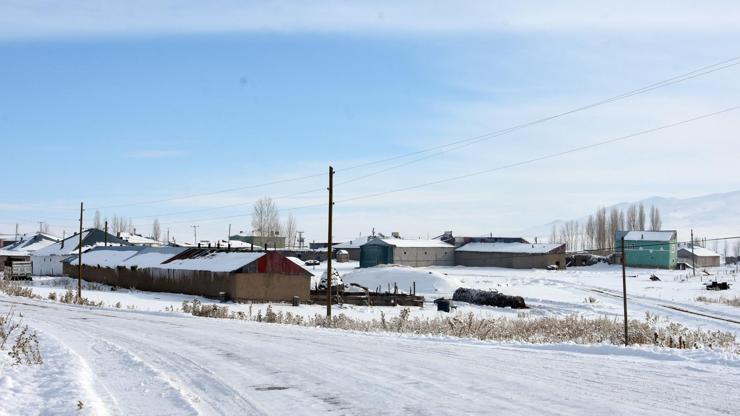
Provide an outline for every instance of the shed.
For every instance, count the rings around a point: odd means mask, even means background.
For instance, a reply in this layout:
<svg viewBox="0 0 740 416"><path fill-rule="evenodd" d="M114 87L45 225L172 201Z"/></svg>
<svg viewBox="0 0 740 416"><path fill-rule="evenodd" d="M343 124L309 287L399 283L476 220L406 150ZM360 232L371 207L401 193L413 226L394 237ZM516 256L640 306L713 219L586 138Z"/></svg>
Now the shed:
<svg viewBox="0 0 740 416"><path fill-rule="evenodd" d="M454 246L439 240L417 240L394 238L374 238L361 246L360 267L372 267L381 264L396 264L414 267L435 266L454 266Z"/></svg>
<svg viewBox="0 0 740 416"><path fill-rule="evenodd" d="M361 246L374 238L371 236L362 236L345 242L333 245L333 249L338 250L345 250L348 254L350 260L356 261L360 261L361 251Z"/></svg>
<svg viewBox="0 0 740 416"><path fill-rule="evenodd" d="M721 262L721 255L709 249L694 244L693 248L689 246L680 247L677 254L680 261L685 261L688 265L692 265L695 267L719 267Z"/></svg>
<svg viewBox="0 0 740 416"><path fill-rule="evenodd" d="M499 267L520 269L537 268L545 268L554 265L560 268L565 268L566 260L566 244L536 244L516 242L471 242L455 250L455 265L474 267Z"/></svg>
<svg viewBox="0 0 740 416"><path fill-rule="evenodd" d="M82 276L84 280L122 287L159 292L171 292L217 298L224 292L229 299L237 301L257 300L268 301L291 301L295 295L303 299L309 299L311 273L291 261L286 257L274 251L266 252L234 251L218 249L168 247L97 247L82 255ZM64 261L65 274L76 277L78 272L76 255Z"/></svg>
<svg viewBox="0 0 740 416"><path fill-rule="evenodd" d="M350 256L348 251L346 250L337 250L335 256L336 261L339 263L345 263L350 261Z"/></svg>
<svg viewBox="0 0 740 416"><path fill-rule="evenodd" d="M624 237L625 265L632 267L640 267L674 269L677 263L677 234L675 230L657 231L620 231L616 231L615 240L615 250L620 253L622 249L622 237Z"/></svg>
<svg viewBox="0 0 740 416"><path fill-rule="evenodd" d="M68 257L77 253L80 243L80 236L76 234L61 241L38 250L31 255L33 274L39 276L62 276L64 272L62 262ZM128 245L125 241L103 231L98 229L91 228L83 231L82 236L82 248L84 252L96 246L102 246L106 244L113 245Z"/></svg>

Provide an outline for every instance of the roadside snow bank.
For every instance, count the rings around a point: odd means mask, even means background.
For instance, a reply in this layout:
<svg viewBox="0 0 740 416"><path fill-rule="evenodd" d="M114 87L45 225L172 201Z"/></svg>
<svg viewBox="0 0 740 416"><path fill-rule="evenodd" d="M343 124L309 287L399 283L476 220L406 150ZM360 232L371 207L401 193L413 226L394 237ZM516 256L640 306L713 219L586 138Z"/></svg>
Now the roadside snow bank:
<svg viewBox="0 0 740 416"><path fill-rule="evenodd" d="M360 269L341 276L345 283L356 283L368 287L368 289L375 290L380 285L382 290L387 290L389 284L393 289L394 284L398 285L399 291L408 292L415 281L417 293L424 294L440 293L447 294L453 292L459 287L464 286L458 278L446 276L438 272L404 266L394 265L383 265L364 269Z"/></svg>
<svg viewBox="0 0 740 416"><path fill-rule="evenodd" d="M44 362L40 365L27 366L23 365L11 366L11 362L4 353L0 359L0 415L27 415L48 414L71 415L102 415L109 414L96 395L92 386L94 378L89 368L78 356L61 344L57 340L42 333L38 333L40 348Z"/></svg>

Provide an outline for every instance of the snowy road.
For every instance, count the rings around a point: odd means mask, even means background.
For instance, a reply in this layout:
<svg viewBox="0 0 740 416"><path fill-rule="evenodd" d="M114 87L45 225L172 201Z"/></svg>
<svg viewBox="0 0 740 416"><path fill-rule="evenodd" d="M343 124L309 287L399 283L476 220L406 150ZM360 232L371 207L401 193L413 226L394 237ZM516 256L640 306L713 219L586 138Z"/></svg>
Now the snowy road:
<svg viewBox="0 0 740 416"><path fill-rule="evenodd" d="M88 414L138 415L167 414L475 414L733 414L740 396L740 360L701 351L663 351L602 346L511 346L442 339L359 333L191 317L187 315L90 308L0 296L0 313L14 307L27 323L40 331L46 362L43 368L0 375L0 414L39 414L45 411L62 414L79 414L75 403L82 401ZM51 379L67 381L56 390L47 387ZM37 404L21 399L41 397Z"/></svg>

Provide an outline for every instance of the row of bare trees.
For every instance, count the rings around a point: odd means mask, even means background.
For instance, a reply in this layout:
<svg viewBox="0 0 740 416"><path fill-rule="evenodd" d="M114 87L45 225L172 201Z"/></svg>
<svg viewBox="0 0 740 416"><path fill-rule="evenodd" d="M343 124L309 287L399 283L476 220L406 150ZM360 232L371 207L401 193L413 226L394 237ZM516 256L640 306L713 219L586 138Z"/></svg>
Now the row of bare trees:
<svg viewBox="0 0 740 416"><path fill-rule="evenodd" d="M278 206L270 197L265 197L256 201L253 207L252 223L253 232L259 236L286 236L286 246L290 247L294 247L296 243L297 229L297 224L295 219L291 213L285 221L281 225Z"/></svg>
<svg viewBox="0 0 740 416"><path fill-rule="evenodd" d="M553 226L550 238L551 242L565 243L570 250L589 249L613 249L616 230L644 230L648 229L653 231L660 230L662 226L662 221L659 209L652 205L647 216L644 204L631 204L626 210L620 210L615 207L608 210L602 207L593 214L589 216L583 224L577 220L567 221L559 227Z"/></svg>

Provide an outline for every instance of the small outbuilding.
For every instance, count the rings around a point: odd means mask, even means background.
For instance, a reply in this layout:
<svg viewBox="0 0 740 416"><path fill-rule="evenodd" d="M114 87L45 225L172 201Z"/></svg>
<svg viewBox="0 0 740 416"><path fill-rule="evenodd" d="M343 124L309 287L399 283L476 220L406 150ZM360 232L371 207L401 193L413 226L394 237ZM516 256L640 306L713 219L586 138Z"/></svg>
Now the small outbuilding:
<svg viewBox="0 0 740 416"><path fill-rule="evenodd" d="M682 247L678 249L678 255L679 261L682 261L689 265L702 268L707 267L719 267L721 262L721 255L709 249L694 244L693 248L689 246Z"/></svg>
<svg viewBox="0 0 740 416"><path fill-rule="evenodd" d="M366 268L382 264L396 264L414 267L437 266L453 266L455 261L454 246L439 240L417 240L394 238L374 238L361 246L360 267Z"/></svg>
<svg viewBox="0 0 740 416"><path fill-rule="evenodd" d="M148 291L180 293L215 298L225 297L235 301L292 301L295 296L305 300L309 299L311 273L276 251L262 252L234 251L219 249L168 247L98 247L82 254L82 278L87 281ZM64 273L77 278L78 270L77 257L73 256L64 261Z"/></svg>
<svg viewBox="0 0 740 416"><path fill-rule="evenodd" d="M348 251L346 250L337 250L335 256L336 261L339 263L345 263L350 261L350 256Z"/></svg>
<svg viewBox="0 0 740 416"><path fill-rule="evenodd" d="M477 267L497 267L521 269L536 268L546 268L553 266L560 268L565 268L566 262L566 244L537 244L514 242L471 242L455 250L455 264L460 266Z"/></svg>

